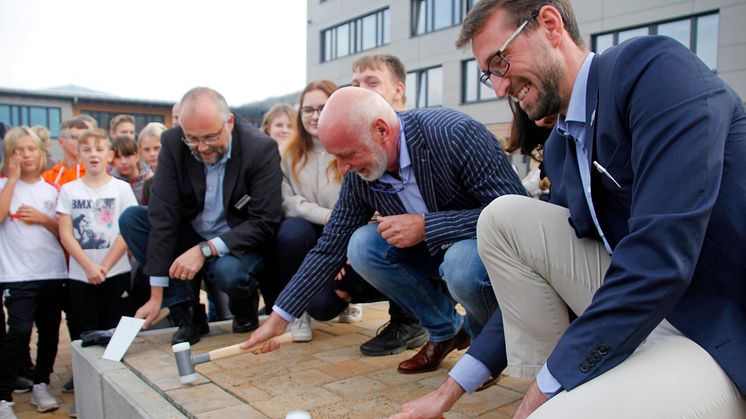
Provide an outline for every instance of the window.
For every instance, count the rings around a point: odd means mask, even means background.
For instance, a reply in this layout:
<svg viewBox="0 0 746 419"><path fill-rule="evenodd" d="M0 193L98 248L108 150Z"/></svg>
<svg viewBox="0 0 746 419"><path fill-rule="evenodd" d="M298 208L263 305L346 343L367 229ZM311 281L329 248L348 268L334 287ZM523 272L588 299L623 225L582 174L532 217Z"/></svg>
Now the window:
<svg viewBox="0 0 746 419"><path fill-rule="evenodd" d="M719 13L707 13L674 20L656 23L634 28L594 35L592 37L594 51L599 53L632 37L647 35L663 35L671 37L690 49L707 65L715 72L717 68L717 61L719 18Z"/></svg>
<svg viewBox="0 0 746 419"><path fill-rule="evenodd" d="M459 25L468 11L473 7L474 0L412 0L412 20L411 24L412 28L412 36L420 35L446 28Z"/></svg>
<svg viewBox="0 0 746 419"><path fill-rule="evenodd" d="M325 62L381 46L389 43L389 12L387 8L372 13L340 24L328 29L322 30L321 35L322 44L321 61Z"/></svg>
<svg viewBox="0 0 746 419"><path fill-rule="evenodd" d="M61 122L61 109L57 107L27 106L22 105L0 104L0 122L15 126L23 125L30 126L41 125L49 129L52 137L59 136L59 126Z"/></svg>
<svg viewBox="0 0 746 419"><path fill-rule="evenodd" d="M442 67L434 67L427 69L419 70L407 73L406 86L406 96L409 98L408 103L409 108L415 107L442 106L443 75L442 72Z"/></svg>
<svg viewBox="0 0 746 419"><path fill-rule="evenodd" d="M461 103L470 103L497 99L494 91L489 88L480 82L481 71L476 63L475 59L462 61L462 92Z"/></svg>
<svg viewBox="0 0 746 419"><path fill-rule="evenodd" d="M138 132L150 122L155 122L164 123L164 116L162 115L139 114L127 112L102 112L98 111L81 109L81 112L89 115L96 119L98 126L108 132L109 130L109 121L119 114L127 114L132 116L135 118L136 128L136 132Z"/></svg>

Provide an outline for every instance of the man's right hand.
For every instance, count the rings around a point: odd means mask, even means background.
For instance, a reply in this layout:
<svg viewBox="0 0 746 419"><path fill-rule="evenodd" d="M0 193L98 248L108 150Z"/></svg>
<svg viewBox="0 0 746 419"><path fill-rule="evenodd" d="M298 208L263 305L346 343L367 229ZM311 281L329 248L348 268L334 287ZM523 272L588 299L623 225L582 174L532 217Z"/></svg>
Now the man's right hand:
<svg viewBox="0 0 746 419"><path fill-rule="evenodd" d="M135 314L135 318L145 319L145 322L142 327L142 331L148 328L156 318L160 311L162 303L163 292L163 288L159 287L151 287L151 297L143 306L139 308Z"/></svg>
<svg viewBox="0 0 746 419"><path fill-rule="evenodd" d="M255 353L264 353L273 351L279 348L279 344L271 340L274 337L285 333L288 322L275 312L273 312L265 322L257 329L253 332L249 339L240 344L241 349L248 349L261 344L262 346L253 351Z"/></svg>

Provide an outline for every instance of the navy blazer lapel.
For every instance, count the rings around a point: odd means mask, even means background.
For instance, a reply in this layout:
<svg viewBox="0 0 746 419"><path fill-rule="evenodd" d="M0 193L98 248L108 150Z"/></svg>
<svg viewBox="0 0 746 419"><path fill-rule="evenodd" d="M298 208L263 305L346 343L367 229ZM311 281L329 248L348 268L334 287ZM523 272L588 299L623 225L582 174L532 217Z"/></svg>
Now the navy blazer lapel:
<svg viewBox="0 0 746 419"><path fill-rule="evenodd" d="M223 183L223 205L226 210L229 206L229 200L239 176L241 162L242 162L241 148L240 146L241 140L239 136L238 130L235 126L232 134L231 155L226 164Z"/></svg>
<svg viewBox="0 0 746 419"><path fill-rule="evenodd" d="M598 59L599 55L595 53L589 71L586 92L586 119L587 123L585 129L585 137L586 157L591 171L593 171L593 163L592 158L596 140L595 133L598 103L598 91L599 87L598 72Z"/></svg>
<svg viewBox="0 0 746 419"><path fill-rule="evenodd" d="M433 174L429 162L429 152L423 137L423 133L418 124L406 114L400 114L404 125L407 147L415 177L423 199L429 211L438 211L437 201L435 194Z"/></svg>

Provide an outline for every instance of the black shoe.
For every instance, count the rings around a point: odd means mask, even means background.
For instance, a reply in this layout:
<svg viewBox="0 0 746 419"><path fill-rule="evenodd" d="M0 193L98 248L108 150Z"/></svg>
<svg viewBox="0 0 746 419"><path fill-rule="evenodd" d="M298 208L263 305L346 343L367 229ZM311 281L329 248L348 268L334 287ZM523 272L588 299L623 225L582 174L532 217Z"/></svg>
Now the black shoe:
<svg viewBox="0 0 746 419"><path fill-rule="evenodd" d="M428 331L418 324L402 323L390 321L377 331L377 336L364 343L360 346L360 350L364 355L373 356L381 356L394 354L402 352L407 349L417 348L429 341L429 335Z"/></svg>
<svg viewBox="0 0 746 419"><path fill-rule="evenodd" d="M258 314L258 309L259 295L257 290L248 299L244 298L229 298L229 306L234 316L232 323L232 329L233 333L246 333L257 329L259 325Z"/></svg>
<svg viewBox="0 0 746 419"><path fill-rule="evenodd" d="M62 385L62 393L73 393L74 391L74 383L73 378L72 378Z"/></svg>
<svg viewBox="0 0 746 419"><path fill-rule="evenodd" d="M190 303L182 303L171 307L171 313L178 327L172 338L172 344L175 344L183 342L188 342L193 345L200 341L200 336L209 333L209 326L205 318L195 325L193 318L192 308Z"/></svg>
<svg viewBox="0 0 746 419"><path fill-rule="evenodd" d="M12 384L13 392L16 393L26 393L31 391L33 386L32 382L18 376Z"/></svg>
<svg viewBox="0 0 746 419"><path fill-rule="evenodd" d="M241 319L242 318L235 317L232 322L232 329L233 333L246 333L254 330L258 328L259 323L257 318Z"/></svg>

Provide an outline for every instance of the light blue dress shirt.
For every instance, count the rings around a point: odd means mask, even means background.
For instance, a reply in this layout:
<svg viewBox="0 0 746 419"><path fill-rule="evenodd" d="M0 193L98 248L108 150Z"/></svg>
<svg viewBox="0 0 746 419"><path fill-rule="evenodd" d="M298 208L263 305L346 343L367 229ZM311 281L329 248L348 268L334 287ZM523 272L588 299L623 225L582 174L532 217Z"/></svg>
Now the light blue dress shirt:
<svg viewBox="0 0 746 419"><path fill-rule="evenodd" d="M406 210L408 214L425 214L429 213L416 180L407 146L403 120L399 119L400 125L399 170L400 180L386 172L378 181L389 184L395 187L403 184L403 189L397 194Z"/></svg>
<svg viewBox="0 0 746 419"><path fill-rule="evenodd" d="M229 138L229 143L227 151L220 161L214 164L203 164L203 168L206 177L205 182L206 187L203 211L192 220L191 224L195 231L201 236L208 239L215 247L218 253L219 258L229 253L228 247L218 235L227 232L230 228L225 217L225 213L223 201L223 184L226 165L231 156L232 142ZM168 287L168 277L152 276L150 279L150 285L160 287ZM202 163L196 156L193 157Z"/></svg>

